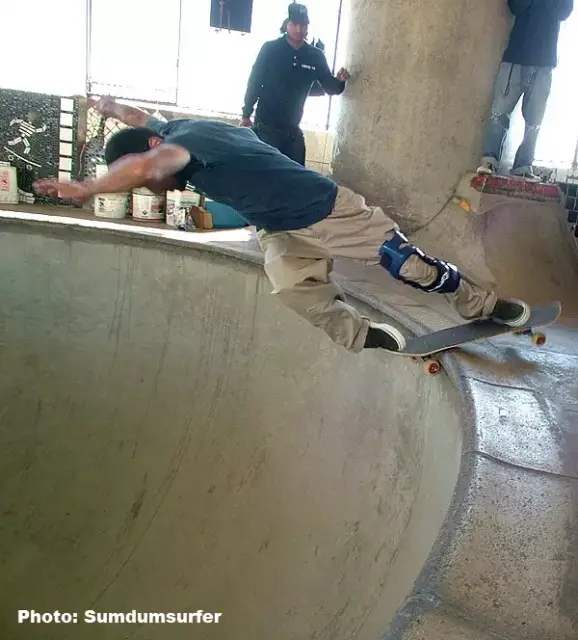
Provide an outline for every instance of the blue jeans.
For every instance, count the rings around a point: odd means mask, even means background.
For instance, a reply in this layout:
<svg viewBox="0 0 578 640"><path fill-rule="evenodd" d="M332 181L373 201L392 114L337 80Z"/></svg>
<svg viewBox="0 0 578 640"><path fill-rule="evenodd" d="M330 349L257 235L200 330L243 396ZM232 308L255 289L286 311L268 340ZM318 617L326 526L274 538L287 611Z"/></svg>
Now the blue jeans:
<svg viewBox="0 0 578 640"><path fill-rule="evenodd" d="M534 159L536 145L544 116L552 84L552 68L525 66L502 62L496 81L490 119L486 128L484 143L484 155L483 162L489 162L497 170L502 156L504 144L509 130L511 116L521 96L523 95L522 112L525 122L525 131L524 138L517 152L511 173L524 173L531 170Z"/></svg>

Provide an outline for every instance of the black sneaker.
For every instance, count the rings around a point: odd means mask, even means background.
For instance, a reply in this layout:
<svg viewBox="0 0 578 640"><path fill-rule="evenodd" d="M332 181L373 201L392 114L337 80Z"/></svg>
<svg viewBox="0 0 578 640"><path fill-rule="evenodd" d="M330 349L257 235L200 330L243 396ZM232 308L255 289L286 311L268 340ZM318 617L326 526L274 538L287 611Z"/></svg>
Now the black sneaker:
<svg viewBox="0 0 578 640"><path fill-rule="evenodd" d="M371 322L365 342L364 348L382 348L391 351L398 351L404 349L406 345L406 341L403 335L393 326L386 324L379 324Z"/></svg>
<svg viewBox="0 0 578 640"><path fill-rule="evenodd" d="M531 313L530 305L520 300L510 299L499 299L495 306L493 311L490 316L493 321L499 324L507 325L513 327L520 327L524 325L529 321Z"/></svg>

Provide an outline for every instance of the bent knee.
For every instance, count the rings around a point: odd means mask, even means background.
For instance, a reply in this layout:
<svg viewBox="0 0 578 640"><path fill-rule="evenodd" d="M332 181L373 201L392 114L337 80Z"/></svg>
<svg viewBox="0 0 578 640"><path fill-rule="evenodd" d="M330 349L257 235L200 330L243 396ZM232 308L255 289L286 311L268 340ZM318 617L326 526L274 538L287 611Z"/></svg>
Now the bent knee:
<svg viewBox="0 0 578 640"><path fill-rule="evenodd" d="M295 286L288 288L280 288L274 292L285 305L301 315L308 318L313 322L318 317L324 314L338 301L345 302L345 296L340 287L331 282L325 283L317 281L313 279L308 279Z"/></svg>

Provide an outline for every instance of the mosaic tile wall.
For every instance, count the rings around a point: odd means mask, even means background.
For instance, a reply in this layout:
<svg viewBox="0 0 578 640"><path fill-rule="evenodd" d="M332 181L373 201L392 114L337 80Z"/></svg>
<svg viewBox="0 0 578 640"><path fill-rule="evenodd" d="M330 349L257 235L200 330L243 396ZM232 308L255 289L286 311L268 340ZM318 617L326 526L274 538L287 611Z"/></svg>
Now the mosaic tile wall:
<svg viewBox="0 0 578 640"><path fill-rule="evenodd" d="M60 200L38 195L33 190L32 185L35 180L46 177L57 177L67 180L76 178L77 164L76 150L78 122L78 107L76 99L12 90L0 89L0 161L8 162L17 168L19 195L19 201L29 203L62 204Z"/></svg>

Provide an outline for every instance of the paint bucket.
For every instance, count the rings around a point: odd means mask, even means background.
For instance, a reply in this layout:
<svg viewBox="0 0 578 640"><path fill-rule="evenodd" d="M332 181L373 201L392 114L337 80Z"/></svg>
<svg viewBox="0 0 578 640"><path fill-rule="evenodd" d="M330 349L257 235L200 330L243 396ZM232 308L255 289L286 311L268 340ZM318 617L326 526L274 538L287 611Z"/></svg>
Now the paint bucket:
<svg viewBox="0 0 578 640"><path fill-rule="evenodd" d="M137 188L132 190L131 203L131 212L133 219L140 221L165 222L165 197L156 195L151 191L145 188Z"/></svg>
<svg viewBox="0 0 578 640"><path fill-rule="evenodd" d="M118 193L110 194L99 194L94 197L94 215L98 217L112 219L120 219L125 218L128 212L128 193ZM96 165L96 175L97 179L103 176L107 171L107 167L103 165Z"/></svg>
<svg viewBox="0 0 578 640"><path fill-rule="evenodd" d="M167 191L166 196L166 209L165 207L167 222L168 222L170 216L178 214L179 210L185 208L187 210L194 206L198 206L200 202L200 195L192 191L186 190L182 191L176 190L171 191Z"/></svg>
<svg viewBox="0 0 578 640"><path fill-rule="evenodd" d="M17 180L17 172L16 168L8 164L4 164L0 163L0 203L5 204L18 204L19 200Z"/></svg>
<svg viewBox="0 0 578 640"><path fill-rule="evenodd" d="M192 191L187 190L183 191L174 190L166 192L166 224L171 227L182 230L195 230L195 225L190 214L192 208L197 207L200 201L200 195Z"/></svg>
<svg viewBox="0 0 578 640"><path fill-rule="evenodd" d="M103 194L95 196L94 201L94 214L98 217L112 219L121 219L126 217L128 206L127 194Z"/></svg>

